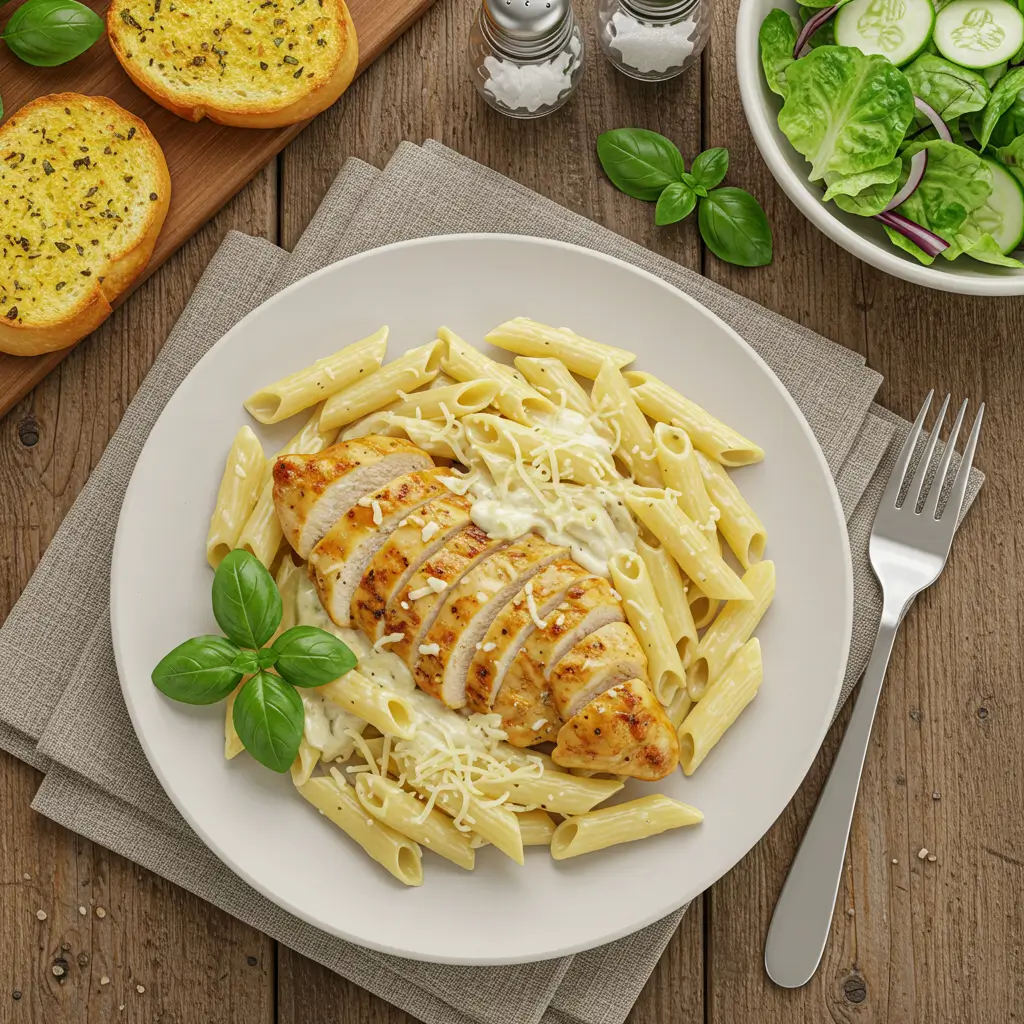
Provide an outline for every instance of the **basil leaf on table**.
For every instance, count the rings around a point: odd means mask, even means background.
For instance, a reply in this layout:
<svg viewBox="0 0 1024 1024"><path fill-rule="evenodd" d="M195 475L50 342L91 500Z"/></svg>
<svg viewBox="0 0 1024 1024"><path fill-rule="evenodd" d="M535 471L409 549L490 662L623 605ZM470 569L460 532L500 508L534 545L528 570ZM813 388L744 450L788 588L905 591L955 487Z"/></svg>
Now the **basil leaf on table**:
<svg viewBox="0 0 1024 1024"><path fill-rule="evenodd" d="M12 15L2 36L12 52L21 60L33 66L51 67L63 64L79 56L97 42L104 32L104 20L86 6L73 0L27 0Z"/></svg>
<svg viewBox="0 0 1024 1024"><path fill-rule="evenodd" d="M597 151L601 165L611 182L621 191L635 198L646 201L656 201L666 186L680 180L685 168L683 158L677 147L662 135L643 129L625 128L605 132L597 138Z"/></svg>
<svg viewBox="0 0 1024 1024"><path fill-rule="evenodd" d="M736 265L751 267L767 265L772 259L772 233L764 212L754 196L739 188L728 187L714 190L700 203L698 219L701 236L712 252L721 259Z"/></svg>
<svg viewBox="0 0 1024 1024"><path fill-rule="evenodd" d="M226 635L241 647L258 649L269 640L280 623L283 615L283 606L279 590L272 576L257 558L243 549L235 549L226 556L216 571L212 593L213 612L218 623Z"/></svg>
<svg viewBox="0 0 1024 1024"><path fill-rule="evenodd" d="M729 164L729 154L727 149L719 147L703 151L694 159L690 172L700 185L709 190L718 186L726 176Z"/></svg>
<svg viewBox="0 0 1024 1024"><path fill-rule="evenodd" d="M236 645L221 637L209 635L193 638L178 646L162 659L152 672L152 682L162 692L176 701L196 705L214 704L228 696L245 674L235 663L241 653Z"/></svg>
<svg viewBox="0 0 1024 1024"><path fill-rule="evenodd" d="M656 208L655 221L658 226L664 226L678 222L686 218L693 210L697 202L697 195L691 187L683 183L673 183L665 188L658 200Z"/></svg>
<svg viewBox="0 0 1024 1024"><path fill-rule="evenodd" d="M355 668L357 660L352 651L340 640L328 632L313 626L299 625L288 630L275 641L271 648L276 656L276 668L280 675L293 686L306 687L320 686L333 681Z"/></svg>
<svg viewBox="0 0 1024 1024"><path fill-rule="evenodd" d="M287 772L297 755L303 734L304 724L304 710L302 700L293 686L278 676L262 671L249 679L236 696L232 712L232 718L235 729L244 746L255 759L278 774Z"/></svg>

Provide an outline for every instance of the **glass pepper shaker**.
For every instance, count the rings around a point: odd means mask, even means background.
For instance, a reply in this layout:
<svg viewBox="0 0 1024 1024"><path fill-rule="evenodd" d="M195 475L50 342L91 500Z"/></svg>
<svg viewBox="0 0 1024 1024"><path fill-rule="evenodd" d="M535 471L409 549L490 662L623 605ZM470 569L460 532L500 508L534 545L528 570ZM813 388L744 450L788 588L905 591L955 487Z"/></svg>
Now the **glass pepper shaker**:
<svg viewBox="0 0 1024 1024"><path fill-rule="evenodd" d="M602 50L614 66L628 76L644 81L663 81L677 76L697 60L709 38L712 18L712 0L597 0L595 11L599 43Z"/></svg>
<svg viewBox="0 0 1024 1024"><path fill-rule="evenodd" d="M484 0L472 27L468 48L468 58L474 83L489 105L507 116L526 119L543 116L561 107L573 93L581 77L584 64L584 40L569 0Z"/></svg>

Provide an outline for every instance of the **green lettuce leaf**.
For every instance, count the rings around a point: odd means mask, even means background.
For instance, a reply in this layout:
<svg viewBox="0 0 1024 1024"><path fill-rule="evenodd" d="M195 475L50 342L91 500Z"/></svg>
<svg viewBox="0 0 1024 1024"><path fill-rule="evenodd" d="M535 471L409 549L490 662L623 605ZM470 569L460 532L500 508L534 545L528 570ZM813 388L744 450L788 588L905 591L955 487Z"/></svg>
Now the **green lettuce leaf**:
<svg viewBox="0 0 1024 1024"><path fill-rule="evenodd" d="M834 15L808 39L808 45L812 48L824 45L835 45L835 18ZM799 15L802 25L806 25L810 18L818 14L820 9L800 4Z"/></svg>
<svg viewBox="0 0 1024 1024"><path fill-rule="evenodd" d="M1024 133L1015 138L1008 144L997 149L995 153L997 159L1016 177L1018 181L1024 184Z"/></svg>
<svg viewBox="0 0 1024 1024"><path fill-rule="evenodd" d="M903 161L897 156L889 163L865 172L842 176L826 175L825 181L828 187L823 198L827 202L839 196L854 197L876 185L897 184L903 171ZM892 194L896 194L894 188Z"/></svg>
<svg viewBox="0 0 1024 1024"><path fill-rule="evenodd" d="M855 215L867 217L873 217L882 212L895 195L899 185L898 180L888 183L882 182L874 184L854 196L837 195L834 200L836 206L845 212Z"/></svg>
<svg viewBox="0 0 1024 1024"><path fill-rule="evenodd" d="M934 109L944 121L952 121L966 114L984 109L992 94L985 80L980 74L928 53L924 53L903 70L914 94ZM922 113L916 113L916 122L923 128L930 123Z"/></svg>
<svg viewBox="0 0 1024 1024"><path fill-rule="evenodd" d="M971 127L981 149L985 149L991 142L998 146L1004 145L1020 134L1024 134L1024 98L1020 95L1024 87L1024 66L1011 70L997 82L983 111L970 118Z"/></svg>
<svg viewBox="0 0 1024 1024"><path fill-rule="evenodd" d="M785 69L789 93L778 117L779 127L794 146L811 164L810 180L821 181L829 174L841 176L861 173L891 163L914 115L913 95L906 77L884 57L876 55L867 56L852 47L824 46L815 49Z"/></svg>
<svg viewBox="0 0 1024 1024"><path fill-rule="evenodd" d="M797 30L789 14L779 9L773 9L763 22L759 32L760 54L766 80L770 89L779 96L785 97L789 94L785 71L795 62L793 56L797 38Z"/></svg>

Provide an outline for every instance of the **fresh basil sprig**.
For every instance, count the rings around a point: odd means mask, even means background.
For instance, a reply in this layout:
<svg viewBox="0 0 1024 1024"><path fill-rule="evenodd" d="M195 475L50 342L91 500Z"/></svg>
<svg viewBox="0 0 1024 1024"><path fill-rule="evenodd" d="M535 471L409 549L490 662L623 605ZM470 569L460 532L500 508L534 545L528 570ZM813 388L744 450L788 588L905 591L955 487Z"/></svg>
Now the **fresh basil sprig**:
<svg viewBox="0 0 1024 1024"><path fill-rule="evenodd" d="M728 172L729 153L720 147L701 152L694 160L689 172L677 147L665 137L644 129L625 128L602 133L597 140L598 156L605 173L616 188L635 198L656 203L655 222L660 226L676 223L686 218L698 207L698 225L704 242L713 253L724 261L747 267L767 265L772 261L773 244L771 228L758 201L746 191L734 187L718 188Z"/></svg>
<svg viewBox="0 0 1024 1024"><path fill-rule="evenodd" d="M299 625L286 630L268 647L264 646L278 628L284 613L280 593L270 573L252 554L240 549L231 552L219 565L213 582L212 599L214 615L227 637L208 635L187 640L164 657L152 672L152 681L164 694L180 702L198 705L214 704L230 695L246 675L250 677L236 694L231 717L241 742L258 761L275 771L286 772L297 756L304 728L304 705L295 688L317 687L336 680L355 667L357 660L351 650L332 634L313 626Z"/></svg>
<svg viewBox="0 0 1024 1024"><path fill-rule="evenodd" d="M33 66L46 67L61 65L79 56L97 42L104 32L104 20L92 10L76 0L26 0L12 15L3 33L4 40L15 56Z"/></svg>

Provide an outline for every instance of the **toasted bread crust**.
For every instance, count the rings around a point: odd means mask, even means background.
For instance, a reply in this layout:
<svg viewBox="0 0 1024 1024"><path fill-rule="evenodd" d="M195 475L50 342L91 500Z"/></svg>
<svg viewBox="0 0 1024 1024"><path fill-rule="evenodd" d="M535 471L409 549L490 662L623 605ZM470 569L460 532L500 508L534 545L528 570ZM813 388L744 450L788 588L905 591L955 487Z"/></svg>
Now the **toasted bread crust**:
<svg viewBox="0 0 1024 1024"><path fill-rule="evenodd" d="M358 63L358 41L355 27L344 0L331 0L337 6L337 20L334 27L340 38L334 63L327 74L315 79L306 77L307 88L298 98L285 103L254 99L244 104L221 105L208 97L200 101L189 96L186 88L175 89L160 76L152 73L137 58L131 43L142 26L136 21L134 26L123 17L133 6L131 0L113 0L107 12L107 31L112 50L125 71L137 87L157 103L186 120L197 122L205 118L224 125L249 128L276 128L298 123L310 119L333 105L345 91L354 79Z"/></svg>
<svg viewBox="0 0 1024 1024"><path fill-rule="evenodd" d="M112 313L112 303L138 279L148 264L170 205L171 181L163 151L143 121L106 97L91 97L73 93L60 93L39 98L23 106L0 129L0 153L8 152L13 144L17 145L18 133L29 118L53 109L64 116L63 112L87 105L91 112L107 110L121 124L126 123L133 127L140 146L144 147L154 170L156 199L149 206L146 219L94 275L95 284L72 305L55 317L40 316L32 320L10 315L10 310L0 312L0 352L24 356L37 355L69 347L99 326Z"/></svg>

